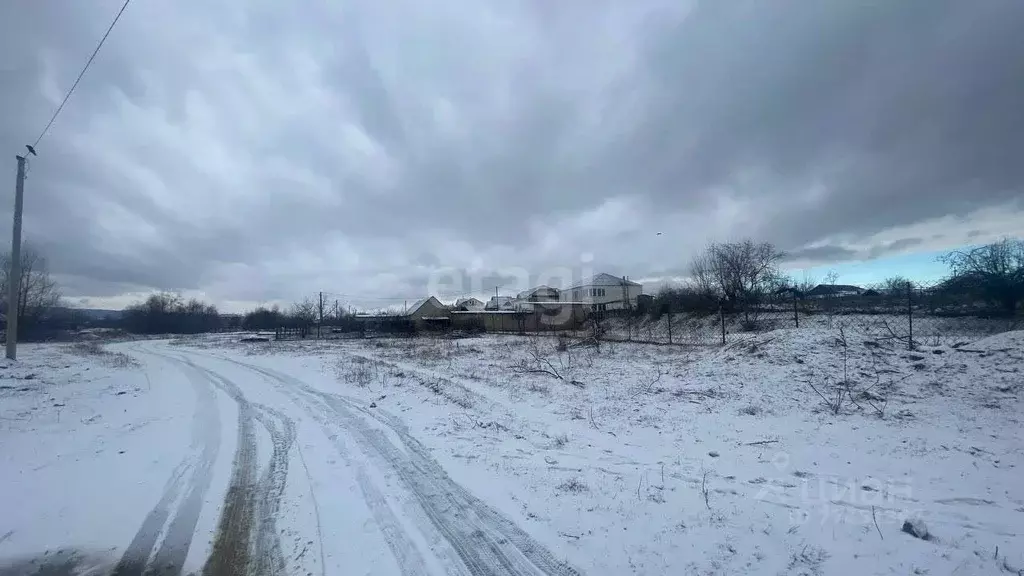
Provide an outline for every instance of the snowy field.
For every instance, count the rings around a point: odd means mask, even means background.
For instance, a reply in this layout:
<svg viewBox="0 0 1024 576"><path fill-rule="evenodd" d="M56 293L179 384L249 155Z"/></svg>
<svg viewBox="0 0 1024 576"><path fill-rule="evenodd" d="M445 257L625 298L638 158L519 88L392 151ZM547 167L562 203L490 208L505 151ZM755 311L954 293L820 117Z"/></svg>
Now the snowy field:
<svg viewBox="0 0 1024 576"><path fill-rule="evenodd" d="M734 336L723 346L682 347L515 336L239 343L239 334L97 346L24 345L19 362L0 365L0 574L92 574L327 574L1021 574L1024 567L1024 405L1024 331L909 351L851 329L803 328Z"/></svg>

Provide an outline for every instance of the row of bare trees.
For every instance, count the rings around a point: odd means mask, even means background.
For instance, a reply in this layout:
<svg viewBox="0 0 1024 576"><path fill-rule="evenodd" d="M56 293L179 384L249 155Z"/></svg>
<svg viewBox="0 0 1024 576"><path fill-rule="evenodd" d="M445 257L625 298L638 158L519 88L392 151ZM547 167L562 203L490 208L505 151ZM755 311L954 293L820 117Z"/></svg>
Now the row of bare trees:
<svg viewBox="0 0 1024 576"><path fill-rule="evenodd" d="M308 327L319 322L322 314L323 326L346 326L352 323L354 316L336 302L332 304L325 303L321 311L319 302L308 297L292 304L285 311L276 305L270 307L260 306L245 314L242 320L242 328L248 330L271 330L281 327Z"/></svg>
<svg viewBox="0 0 1024 576"><path fill-rule="evenodd" d="M798 298L814 289L816 283L808 278L798 281L783 274L780 267L786 254L770 243L748 240L734 242L712 243L691 262L688 279L681 285L666 287L656 296L652 312L659 315L670 310L700 313L721 310L732 313L739 312L751 317L766 300L784 291L795 292ZM1007 238L991 244L949 252L939 259L950 267L949 277L930 290L930 293L986 305L1005 314L1015 314L1024 301L1024 240ZM880 295L905 295L915 286L910 279L896 275L868 288ZM834 285L839 277L834 271L824 277L825 285Z"/></svg>
<svg viewBox="0 0 1024 576"><path fill-rule="evenodd" d="M151 295L144 300L128 306L125 310L123 321L125 329L135 333L148 334L191 334L219 330L222 325L221 317L216 307L194 298L187 300L176 294L164 292Z"/></svg>

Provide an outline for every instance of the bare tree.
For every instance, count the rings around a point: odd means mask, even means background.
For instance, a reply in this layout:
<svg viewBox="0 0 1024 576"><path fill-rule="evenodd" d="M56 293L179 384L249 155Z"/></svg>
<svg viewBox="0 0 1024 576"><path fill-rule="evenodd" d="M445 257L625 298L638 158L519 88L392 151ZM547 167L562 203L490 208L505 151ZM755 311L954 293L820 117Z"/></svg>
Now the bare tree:
<svg viewBox="0 0 1024 576"><path fill-rule="evenodd" d="M57 283L50 276L46 259L31 247L24 247L21 253L21 281L16 309L19 325L19 333L26 332L38 327L53 311L59 305L61 296ZM0 274L0 299L3 303L5 313L9 313L9 307L7 302L10 267L10 253L4 253L0 258L0 266L3 270Z"/></svg>
<svg viewBox="0 0 1024 576"><path fill-rule="evenodd" d="M1006 238L998 242L975 248L950 252L939 259L950 267L951 275L945 282L946 287L951 290L961 291L998 306L1006 313L1012 314L1024 297L1024 240Z"/></svg>
<svg viewBox="0 0 1024 576"><path fill-rule="evenodd" d="M880 287L880 291L888 295L905 295L912 285L910 280L905 277L900 275L896 275L884 279Z"/></svg>
<svg viewBox="0 0 1024 576"><path fill-rule="evenodd" d="M806 274L806 271L800 280L792 278L790 282L792 287L802 297L805 295L818 285L815 278Z"/></svg>
<svg viewBox="0 0 1024 576"><path fill-rule="evenodd" d="M290 308L288 316L294 321L300 324L307 325L312 324L317 317L317 312L318 308L316 303L310 298L306 298L301 301L294 303Z"/></svg>
<svg viewBox="0 0 1024 576"><path fill-rule="evenodd" d="M749 239L738 242L728 243L711 243L702 254L698 255L691 264L691 279L699 291L717 294L728 309L750 311L768 294L786 283L778 268L784 254L771 243L757 243Z"/></svg>
<svg viewBox="0 0 1024 576"><path fill-rule="evenodd" d="M835 286L839 278L838 272L834 270L830 270L824 277L824 284L828 286Z"/></svg>

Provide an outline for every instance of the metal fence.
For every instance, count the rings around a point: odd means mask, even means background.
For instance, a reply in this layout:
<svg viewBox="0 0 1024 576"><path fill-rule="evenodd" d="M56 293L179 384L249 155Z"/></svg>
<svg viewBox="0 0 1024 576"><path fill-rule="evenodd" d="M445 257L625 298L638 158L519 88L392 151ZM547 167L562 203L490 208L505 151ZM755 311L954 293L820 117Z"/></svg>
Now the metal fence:
<svg viewBox="0 0 1024 576"><path fill-rule="evenodd" d="M730 309L727 305L665 306L644 311L622 310L590 315L584 324L567 336L598 336L604 340L672 345L696 346L721 345L744 335L780 329L845 329L881 343L885 342L913 349L922 345L955 345L971 342L990 335L1024 328L1024 318L1020 311L1009 313L966 294L951 292L941 283L909 283L891 290L872 290L811 296L792 290L783 290L762 298L754 305Z"/></svg>
<svg viewBox="0 0 1024 576"><path fill-rule="evenodd" d="M647 307L613 311L573 313L569 321L560 323L531 321L530 314L503 314L498 320L481 317L481 322L468 322L461 316L444 323L418 323L404 319L386 322L380 318L370 321L351 316L327 322L318 331L315 325L279 327L276 338L360 338L391 335L410 336L419 333L445 333L451 335L480 332L559 335L574 338L597 338L612 341L688 346L709 346L722 345L750 334L782 329L845 329L876 341L913 348L923 345L954 345L971 342L992 334L1024 328L1024 316L1018 311L1001 310L968 294L952 291L941 283L908 283L890 289L811 294L792 289L781 290L745 306L703 301L688 303L655 301Z"/></svg>
<svg viewBox="0 0 1024 576"><path fill-rule="evenodd" d="M1007 311L969 294L951 290L941 282L931 283L909 283L900 289L885 291L867 291L863 294L826 298L816 301L805 300L802 304L806 313L799 317L808 325L830 328L845 327L880 340L892 340L904 343L910 350L919 345L954 345L970 342L994 334L1024 328L1024 318L1019 311Z"/></svg>

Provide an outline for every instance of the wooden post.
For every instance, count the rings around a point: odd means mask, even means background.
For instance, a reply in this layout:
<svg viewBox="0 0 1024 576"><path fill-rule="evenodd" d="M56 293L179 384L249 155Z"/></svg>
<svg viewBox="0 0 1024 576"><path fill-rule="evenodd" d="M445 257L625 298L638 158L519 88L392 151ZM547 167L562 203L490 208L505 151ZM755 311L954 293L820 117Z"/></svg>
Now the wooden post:
<svg viewBox="0 0 1024 576"><path fill-rule="evenodd" d="M667 317L668 315L668 342L670 345L673 343L672 332L672 312L671 303L669 303L668 308Z"/></svg>
<svg viewBox="0 0 1024 576"><path fill-rule="evenodd" d="M909 330L908 341L908 349L913 351L914 347L913 340L913 325L912 302L912 295L913 287L912 283L908 281L907 284L907 309Z"/></svg>
<svg viewBox="0 0 1024 576"><path fill-rule="evenodd" d="M632 319L628 309L628 288L626 276L622 276L622 309L626 312L627 318L627 341L631 341L632 335Z"/></svg>
<svg viewBox="0 0 1024 576"><path fill-rule="evenodd" d="M726 345L726 331L724 311L720 303L719 311L721 328L721 341L722 345Z"/></svg>
<svg viewBox="0 0 1024 576"><path fill-rule="evenodd" d="M799 328L798 304L797 299L797 292L795 289L792 291L793 297L793 308L795 327Z"/></svg>

